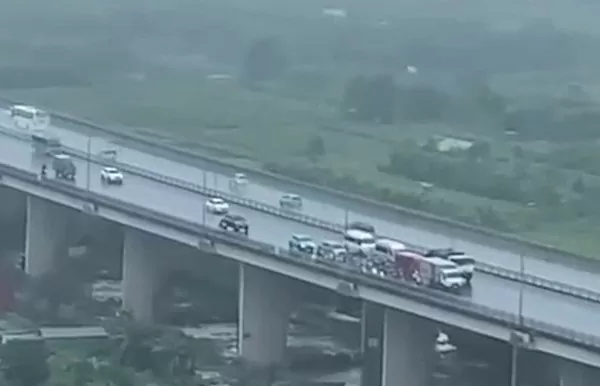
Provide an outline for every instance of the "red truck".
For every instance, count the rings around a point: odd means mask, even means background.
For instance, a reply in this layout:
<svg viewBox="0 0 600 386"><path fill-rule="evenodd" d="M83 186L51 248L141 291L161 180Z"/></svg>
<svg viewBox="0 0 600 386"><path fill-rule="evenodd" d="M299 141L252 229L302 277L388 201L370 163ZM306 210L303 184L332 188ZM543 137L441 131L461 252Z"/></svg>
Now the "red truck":
<svg viewBox="0 0 600 386"><path fill-rule="evenodd" d="M390 266L392 276L402 280L411 281L421 285L448 290L458 289L466 285L466 280L455 263L438 257L426 257L419 253L406 250L396 252Z"/></svg>

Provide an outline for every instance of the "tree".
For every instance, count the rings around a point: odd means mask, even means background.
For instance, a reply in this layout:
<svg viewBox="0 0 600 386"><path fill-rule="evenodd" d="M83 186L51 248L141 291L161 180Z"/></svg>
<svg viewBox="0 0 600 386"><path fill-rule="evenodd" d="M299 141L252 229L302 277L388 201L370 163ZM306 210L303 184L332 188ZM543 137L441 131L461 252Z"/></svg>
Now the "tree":
<svg viewBox="0 0 600 386"><path fill-rule="evenodd" d="M138 372L149 371L156 376L169 379L175 384L184 384L194 376L196 357L194 348L191 344L192 340L180 331L172 329L137 322L132 319L130 315L125 314L121 317L112 320L104 326L111 338L115 343L112 358L113 365L130 367Z"/></svg>
<svg viewBox="0 0 600 386"><path fill-rule="evenodd" d="M135 384L135 370L130 368L106 362L98 364L95 369L94 376L94 380L99 382L104 385L119 386L131 386Z"/></svg>
<svg viewBox="0 0 600 386"><path fill-rule="evenodd" d="M585 193L586 187L584 182L581 176L578 176L575 180L572 185L572 190L576 193L581 194Z"/></svg>
<svg viewBox="0 0 600 386"><path fill-rule="evenodd" d="M486 83L482 83L475 86L473 92L476 105L486 114L496 118L503 116L506 111L508 104L506 98L496 92Z"/></svg>
<svg viewBox="0 0 600 386"><path fill-rule="evenodd" d="M15 340L9 341L0 346L0 367L5 378L11 385L18 386L34 386L43 384L48 379L50 374L47 361L50 355L50 353L42 339L33 339L29 340Z"/></svg>
<svg viewBox="0 0 600 386"><path fill-rule="evenodd" d="M313 137L307 142L305 151L308 157L314 162L319 158L325 155L326 151L324 140L321 136L318 135Z"/></svg>
<svg viewBox="0 0 600 386"><path fill-rule="evenodd" d="M109 320L105 323L104 327L114 344L114 348L111 357L114 364L118 366L124 366L131 367L137 371L153 370L153 364L151 355L156 337L159 335L159 327L153 325L137 322L128 314L124 312L120 317Z"/></svg>
<svg viewBox="0 0 600 386"><path fill-rule="evenodd" d="M397 92L398 105L399 115L403 118L411 121L420 122L434 121L443 118L451 108L454 102L451 95L449 95L428 85L412 85L410 86L400 87Z"/></svg>
<svg viewBox="0 0 600 386"><path fill-rule="evenodd" d="M346 83L341 105L341 112L344 117L351 119L360 119L363 112L362 110L365 103L364 100L365 96L364 91L368 82L365 76L360 75L352 78Z"/></svg>
<svg viewBox="0 0 600 386"><path fill-rule="evenodd" d="M85 293L84 284L77 272L70 270L66 264L61 264L53 270L45 274L38 278L34 278L28 283L24 298L20 305L21 309L20 311L26 313L30 318L38 320L42 319L54 321L60 317L62 306L71 305L75 304L85 299Z"/></svg>
<svg viewBox="0 0 600 386"><path fill-rule="evenodd" d="M68 364L67 368L71 376L72 386L84 386L95 379L95 369L93 364L86 358Z"/></svg>
<svg viewBox="0 0 600 386"><path fill-rule="evenodd" d="M379 123L390 124L394 122L395 115L396 95L396 86L392 75L386 74L380 74L372 78L368 90L369 96L368 105L371 112L371 118Z"/></svg>
<svg viewBox="0 0 600 386"><path fill-rule="evenodd" d="M348 118L360 121L366 121L389 124L393 123L395 116L396 94L396 86L393 77L387 73L374 76L357 76L351 79L347 82L342 100L341 107L342 114Z"/></svg>
<svg viewBox="0 0 600 386"><path fill-rule="evenodd" d="M479 161L490 157L491 153L491 147L489 143L485 141L477 141L468 148L466 152L469 159L473 161Z"/></svg>
<svg viewBox="0 0 600 386"><path fill-rule="evenodd" d="M516 145L512 147L511 151L513 156L518 159L521 159L525 157L525 150L520 145Z"/></svg>
<svg viewBox="0 0 600 386"><path fill-rule="evenodd" d="M289 62L284 49L281 43L277 38L271 37L265 37L254 42L247 53L244 63L244 74L246 79L258 82L270 80L277 78L287 69Z"/></svg>
<svg viewBox="0 0 600 386"><path fill-rule="evenodd" d="M174 384L178 384L185 385L195 374L196 356L194 348L191 344L191 339L182 332L177 330L170 329L166 329L162 335L157 340L153 352L157 366L154 371L156 375L161 375Z"/></svg>

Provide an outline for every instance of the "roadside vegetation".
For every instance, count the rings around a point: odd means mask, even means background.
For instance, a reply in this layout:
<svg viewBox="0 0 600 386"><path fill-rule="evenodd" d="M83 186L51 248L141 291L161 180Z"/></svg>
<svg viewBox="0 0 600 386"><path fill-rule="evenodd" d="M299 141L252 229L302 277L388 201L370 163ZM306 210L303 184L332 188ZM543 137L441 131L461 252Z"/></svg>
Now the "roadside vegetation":
<svg viewBox="0 0 600 386"><path fill-rule="evenodd" d="M36 20L37 31L26 31L19 41L6 37L0 44L6 53L0 61L0 87L2 94L105 122L117 122L135 128L150 128L176 137L189 148L306 181L499 231L515 234L595 257L600 211L595 199L600 189L600 165L599 32L590 17L596 5L547 2L531 15L531 1L500 2L493 11L476 7L470 1L452 2L452 8L438 2L346 2L342 8L319 2L229 1L153 1L140 10L135 1L92 3L63 0L65 12L47 12L45 20ZM32 16L15 6L2 29Z"/></svg>
<svg viewBox="0 0 600 386"><path fill-rule="evenodd" d="M125 318L108 320L105 327L108 333L107 338L65 339L48 340L38 339L23 340L19 339L0 345L0 384L10 386L62 385L66 386L103 385L129 386L150 384L187 386L204 384L214 380L205 380L206 369L221 369L225 364L211 342L189 337L178 330L165 327L151 326L133 322ZM239 371L231 376L238 377L244 373ZM237 384L234 380L231 385Z"/></svg>

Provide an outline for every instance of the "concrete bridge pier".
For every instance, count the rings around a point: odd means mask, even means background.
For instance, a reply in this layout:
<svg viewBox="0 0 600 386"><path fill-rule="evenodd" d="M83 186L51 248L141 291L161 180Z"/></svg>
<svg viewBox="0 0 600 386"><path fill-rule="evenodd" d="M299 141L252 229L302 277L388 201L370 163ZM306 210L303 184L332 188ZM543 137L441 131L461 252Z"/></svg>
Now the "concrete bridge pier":
<svg viewBox="0 0 600 386"><path fill-rule="evenodd" d="M361 380L362 386L429 386L431 382L431 376L435 361L434 349L436 330L432 322L404 312L385 308L379 305L365 302L363 308L362 335L363 368Z"/></svg>
<svg viewBox="0 0 600 386"><path fill-rule="evenodd" d="M131 313L136 320L148 322L152 322L154 318L154 297L158 289L161 275L160 252L160 241L157 236L154 236L142 231L128 228L125 232L123 251L122 283L123 293L123 308L127 311Z"/></svg>
<svg viewBox="0 0 600 386"><path fill-rule="evenodd" d="M68 227L70 220L70 213L68 208L64 208L54 203L34 196L27 196L26 238L25 245L26 271L30 276L38 277L50 271L57 258L62 258L67 255L68 241Z"/></svg>
<svg viewBox="0 0 600 386"><path fill-rule="evenodd" d="M240 269L238 315L238 346L240 356L249 364L260 367L276 366L284 360L287 343L287 334L290 315L294 306L294 292L291 281L280 275L247 265L240 264Z"/></svg>
<svg viewBox="0 0 600 386"><path fill-rule="evenodd" d="M594 369L586 365L566 360L562 360L559 367L559 386L594 386L600 384L598 377L598 374L594 374Z"/></svg>

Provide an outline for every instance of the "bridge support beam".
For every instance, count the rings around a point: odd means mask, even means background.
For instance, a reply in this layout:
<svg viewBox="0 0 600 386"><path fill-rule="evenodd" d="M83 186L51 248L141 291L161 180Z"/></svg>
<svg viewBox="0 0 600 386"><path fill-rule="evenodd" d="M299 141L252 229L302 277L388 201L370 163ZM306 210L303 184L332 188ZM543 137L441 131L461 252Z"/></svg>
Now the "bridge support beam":
<svg viewBox="0 0 600 386"><path fill-rule="evenodd" d="M38 277L50 271L57 258L64 258L67 253L68 226L70 214L67 208L63 208L56 204L46 200L33 196L27 196L26 242L25 243L26 271L30 276Z"/></svg>
<svg viewBox="0 0 600 386"><path fill-rule="evenodd" d="M593 369L586 365L566 360L562 360L560 365L559 380L559 386L593 386L598 385L598 380L597 375L593 374Z"/></svg>
<svg viewBox="0 0 600 386"><path fill-rule="evenodd" d="M365 302L363 307L362 338L363 368L361 382L362 386L394 386L400 384L404 386L429 386L431 379L431 375L435 362L434 347L436 330L432 323L421 318L400 311L388 309L376 304Z"/></svg>
<svg viewBox="0 0 600 386"><path fill-rule="evenodd" d="M27 202L27 195L17 190L3 186L0 189L0 222L4 225L14 224L17 220L20 224L25 218Z"/></svg>
<svg viewBox="0 0 600 386"><path fill-rule="evenodd" d="M254 267L241 264L240 268L238 318L238 340L239 354L247 363L259 367L276 366L284 360L287 343L287 334L290 314L292 310L294 301L293 296L293 289L290 281L279 275Z"/></svg>
<svg viewBox="0 0 600 386"><path fill-rule="evenodd" d="M127 311L131 313L136 320L148 322L152 322L154 317L154 296L157 291L159 283L161 271L159 261L159 254L157 250L159 241L156 237L139 230L128 228L125 232L123 251L122 286L123 290L123 308Z"/></svg>

